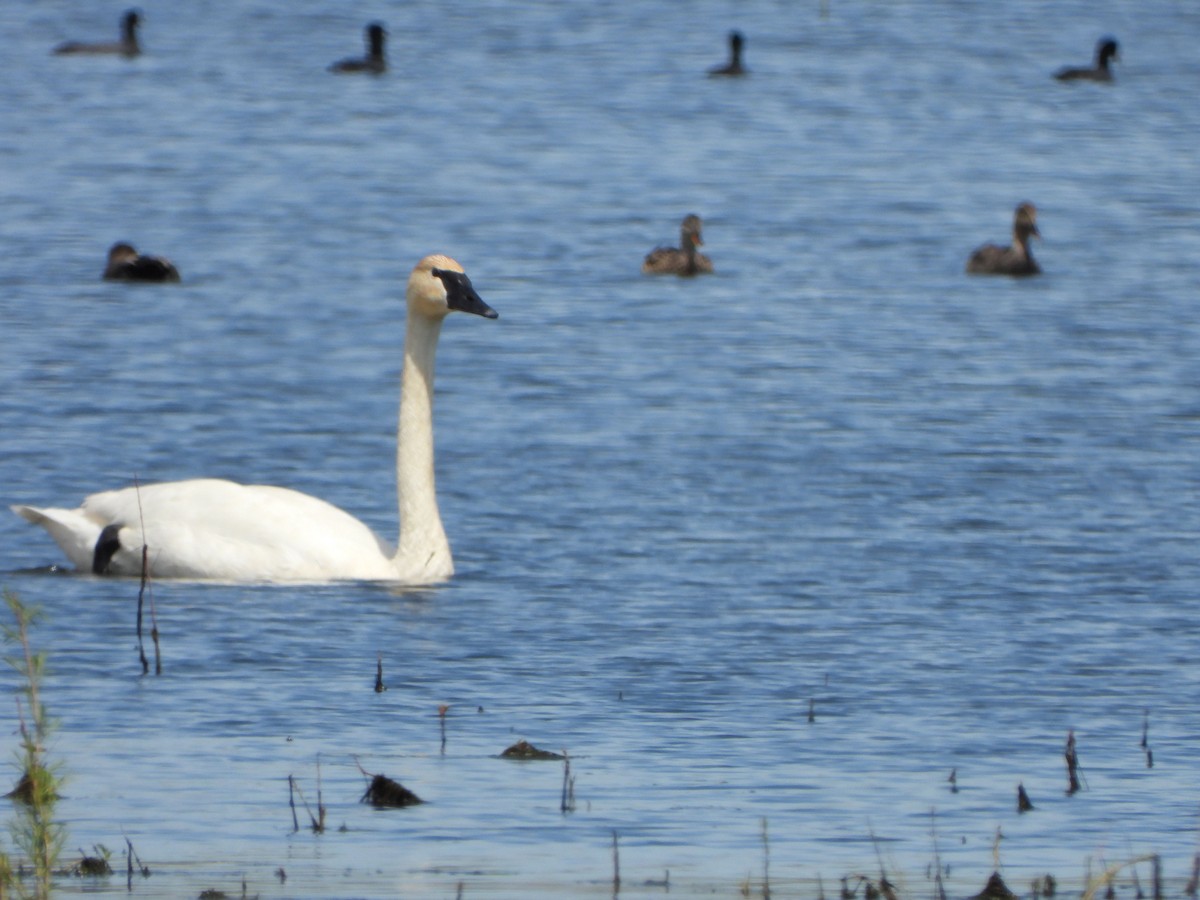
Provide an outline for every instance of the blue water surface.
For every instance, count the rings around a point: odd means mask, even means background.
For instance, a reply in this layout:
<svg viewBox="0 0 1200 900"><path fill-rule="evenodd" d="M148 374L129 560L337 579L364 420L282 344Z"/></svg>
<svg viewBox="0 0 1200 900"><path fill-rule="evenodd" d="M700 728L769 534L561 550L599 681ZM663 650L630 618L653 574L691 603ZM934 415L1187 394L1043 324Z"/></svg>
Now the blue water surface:
<svg viewBox="0 0 1200 900"><path fill-rule="evenodd" d="M202 475L284 485L330 499L390 538L397 532L393 459L406 273L427 252L457 257L500 319L450 318L438 353L438 493L459 574L443 587L152 585L164 674L142 677L136 646L137 583L47 573L58 549L16 516L0 516L0 583L44 612L32 638L49 662L42 698L59 724L47 749L64 771L65 857L104 844L119 872L98 884L62 879L58 890L124 893L127 840L153 874L133 881L134 895L191 898L208 888L267 897L608 896L617 844L622 895L717 896L818 897L884 871L904 897L932 896L939 863L952 897L976 894L995 867L1022 896L1047 872L1075 892L1109 866L1160 853L1168 892L1181 893L1197 846L1200 451L1200 7L1179 2L725 2L197 3L144 5L140 59L50 56L62 39L115 37L121 8L20 0L0 6L6 81L0 104L0 501L71 506L95 489ZM968 278L962 267L975 245L1008 240L1013 207L1027 199L1039 207L1041 278ZM717 274L693 280L641 276L641 258L696 211ZM100 281L106 249L118 239L172 258L184 276L180 286L133 286ZM380 78L333 76L325 66L360 50L362 25L377 18L388 26L390 71ZM1107 32L1122 43L1114 85L1058 84L1051 72L1087 60ZM369 772L388 774L429 802L383 813L360 803ZM497 759L519 738L570 755L576 808L562 811L564 765ZM747 78L709 79L732 28L745 32ZM1074 731L1086 789L1068 797L1063 745ZM1120 894L1149 889L1150 865L1123 868ZM15 753L19 713L10 702L3 731ZM324 835L306 827L319 799L328 809ZM302 791L294 832L288 778ZM20 679L8 671L0 695L16 698ZM1018 783L1037 809L1017 814Z"/></svg>

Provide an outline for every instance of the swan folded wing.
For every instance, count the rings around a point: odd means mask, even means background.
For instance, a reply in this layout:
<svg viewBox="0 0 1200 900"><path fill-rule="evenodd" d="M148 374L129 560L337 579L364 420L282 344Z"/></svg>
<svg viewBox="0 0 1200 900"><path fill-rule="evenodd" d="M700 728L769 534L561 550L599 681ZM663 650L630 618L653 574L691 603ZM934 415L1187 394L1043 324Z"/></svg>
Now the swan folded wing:
<svg viewBox="0 0 1200 900"><path fill-rule="evenodd" d="M140 575L143 543L149 548L148 561L154 577L250 581L322 581L338 579L379 579L391 577L389 549L365 524L323 500L292 490L267 485L243 485L215 479L199 479L111 491L89 496L81 508L88 521L120 525L119 548L108 566L109 574Z"/></svg>

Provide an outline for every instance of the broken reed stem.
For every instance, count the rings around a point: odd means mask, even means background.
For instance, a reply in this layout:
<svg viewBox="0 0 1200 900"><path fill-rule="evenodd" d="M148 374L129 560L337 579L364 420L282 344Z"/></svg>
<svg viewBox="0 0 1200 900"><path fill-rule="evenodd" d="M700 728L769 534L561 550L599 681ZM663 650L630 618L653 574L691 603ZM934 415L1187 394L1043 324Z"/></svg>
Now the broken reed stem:
<svg viewBox="0 0 1200 900"><path fill-rule="evenodd" d="M148 545L145 537L144 516L142 510L140 494L140 483L135 475L134 483L139 512L139 518L142 528L142 544L141 573L138 601L137 630L140 659L144 675L148 673L148 662L146 658L142 636L143 598L148 595L150 603L151 635L155 649L155 675L162 675L162 663L156 617L156 610L152 590L150 590L150 569L148 559Z"/></svg>
<svg viewBox="0 0 1200 900"><path fill-rule="evenodd" d="M1148 709L1144 713L1141 746L1144 752L1147 768L1153 768L1153 753L1148 742Z"/></svg>
<svg viewBox="0 0 1200 900"><path fill-rule="evenodd" d="M620 873L618 839L618 832L614 829L612 833L613 874L613 893L614 897L619 893L621 880Z"/></svg>
<svg viewBox="0 0 1200 900"><path fill-rule="evenodd" d="M313 815L302 790L291 775L289 775L289 802L292 808L294 827L294 832L299 830L292 793L298 794L310 820L310 827L314 833L319 834L324 832L325 811L320 799L320 787L318 786L318 802L319 818ZM319 786L319 773L318 775L318 784Z"/></svg>
<svg viewBox="0 0 1200 900"><path fill-rule="evenodd" d="M138 596L136 626L139 656L143 675L148 674L149 664L144 650L143 631L143 612L144 600L148 579L148 549L143 541L142 555L141 578Z"/></svg>
<svg viewBox="0 0 1200 900"><path fill-rule="evenodd" d="M318 820L314 822L313 827L314 832L319 834L324 832L325 828L326 809L323 804L320 757L318 753L316 762L317 770L317 794Z"/></svg>
<svg viewBox="0 0 1200 900"><path fill-rule="evenodd" d="M931 823L931 839L933 843L935 875L934 881L935 885L935 900L947 900L942 875L942 868L940 860L940 853L936 833L936 813L935 809L931 807L930 813Z"/></svg>
<svg viewBox="0 0 1200 900"><path fill-rule="evenodd" d="M1131 869L1131 876L1134 888L1136 900L1145 900L1145 896L1137 868L1136 866ZM1131 842L1129 845L1129 853L1133 853Z"/></svg>
<svg viewBox="0 0 1200 900"><path fill-rule="evenodd" d="M1122 869L1129 866L1134 866L1141 862L1150 862L1154 865L1155 873L1155 893L1157 898L1159 892L1158 863L1159 857L1155 854L1148 854L1115 864L1106 868L1094 877L1089 877L1088 882L1081 896L1081 900L1094 900L1101 888L1108 889L1110 888L1117 873Z"/></svg>
<svg viewBox="0 0 1200 900"><path fill-rule="evenodd" d="M894 889L887 877L878 841L872 827L869 832L870 836L878 861L880 872L880 878L878 888L881 895L887 900L897 900Z"/></svg>
<svg viewBox="0 0 1200 900"><path fill-rule="evenodd" d="M761 821L761 831L763 846L763 876L762 895L765 900L769 900L771 893L770 889L769 870L770 853L768 829L768 820L764 816Z"/></svg>
<svg viewBox="0 0 1200 900"><path fill-rule="evenodd" d="M289 774L288 778L289 790L289 805L292 813L293 821L293 833L297 833L299 830L298 818L295 805L294 796L296 789L295 781L293 775Z"/></svg>
<svg viewBox="0 0 1200 900"><path fill-rule="evenodd" d="M145 866L137 855L130 839L126 837L127 848L128 852L127 857L127 891L132 891L132 879L136 863L136 869L143 878L147 877L151 874L148 866Z"/></svg>
<svg viewBox="0 0 1200 900"><path fill-rule="evenodd" d="M575 807L574 786L574 778L570 772L570 760L565 748L563 752L564 767L563 782L560 805L560 811L563 813L574 811Z"/></svg>
<svg viewBox="0 0 1200 900"><path fill-rule="evenodd" d="M1082 789L1079 777L1079 764L1074 733L1072 728L1069 732L1066 746L1064 751L1064 755L1068 769L1069 784L1067 794L1072 795Z"/></svg>
<svg viewBox="0 0 1200 900"><path fill-rule="evenodd" d="M150 595L151 636L154 644L155 656L155 675L161 675L163 671L159 639L159 631L157 627L156 612L156 606L152 590Z"/></svg>

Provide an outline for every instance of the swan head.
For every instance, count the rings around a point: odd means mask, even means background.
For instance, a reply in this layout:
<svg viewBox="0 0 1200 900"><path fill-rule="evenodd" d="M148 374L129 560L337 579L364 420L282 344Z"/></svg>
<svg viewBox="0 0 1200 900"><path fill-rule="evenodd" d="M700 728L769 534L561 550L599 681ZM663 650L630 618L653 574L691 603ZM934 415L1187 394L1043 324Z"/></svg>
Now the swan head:
<svg viewBox="0 0 1200 900"><path fill-rule="evenodd" d="M410 309L431 318L440 319L452 311L461 311L493 319L498 318L498 313L493 309L478 295L460 264L451 258L443 255L431 255L422 259L413 270L408 281L407 300Z"/></svg>

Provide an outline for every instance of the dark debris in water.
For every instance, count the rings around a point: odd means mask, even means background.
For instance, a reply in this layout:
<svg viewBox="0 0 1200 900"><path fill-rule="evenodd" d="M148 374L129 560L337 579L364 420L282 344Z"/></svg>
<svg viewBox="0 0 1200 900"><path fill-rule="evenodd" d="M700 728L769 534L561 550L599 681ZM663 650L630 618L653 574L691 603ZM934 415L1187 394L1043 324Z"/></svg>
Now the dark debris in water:
<svg viewBox="0 0 1200 900"><path fill-rule="evenodd" d="M4 798L11 799L28 805L32 805L35 786L33 780L28 771L22 773L12 791L4 794ZM51 797L56 800L59 796L57 792L52 792Z"/></svg>
<svg viewBox="0 0 1200 900"><path fill-rule="evenodd" d="M423 802L417 795L397 782L381 774L376 774L359 802L368 803L377 808L399 808L419 804Z"/></svg>
<svg viewBox="0 0 1200 900"><path fill-rule="evenodd" d="M566 757L561 754L540 749L523 739L504 750L501 754L502 758L522 760L562 760Z"/></svg>
<svg viewBox="0 0 1200 900"><path fill-rule="evenodd" d="M28 805L32 803L33 783L27 771L21 775L13 790L4 795L7 798L13 799Z"/></svg>
<svg viewBox="0 0 1200 900"><path fill-rule="evenodd" d="M90 856L84 855L72 868L72 873L77 876L84 877L98 877L111 875L113 871L107 859L102 856Z"/></svg>
<svg viewBox="0 0 1200 900"><path fill-rule="evenodd" d="M972 900L1018 900L1017 896L1007 886L998 872L993 872L982 891L973 897Z"/></svg>

